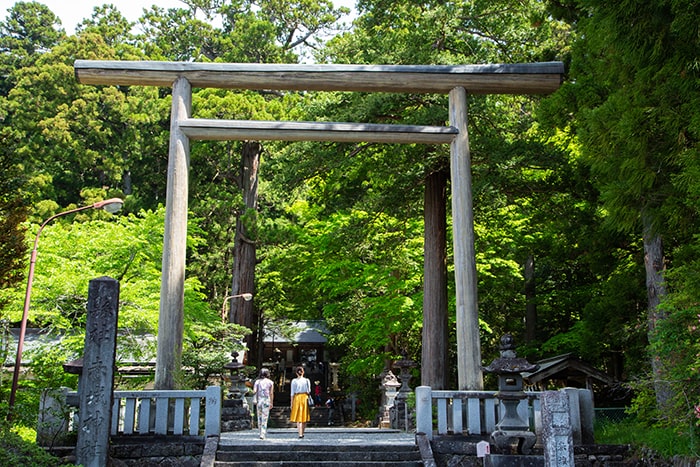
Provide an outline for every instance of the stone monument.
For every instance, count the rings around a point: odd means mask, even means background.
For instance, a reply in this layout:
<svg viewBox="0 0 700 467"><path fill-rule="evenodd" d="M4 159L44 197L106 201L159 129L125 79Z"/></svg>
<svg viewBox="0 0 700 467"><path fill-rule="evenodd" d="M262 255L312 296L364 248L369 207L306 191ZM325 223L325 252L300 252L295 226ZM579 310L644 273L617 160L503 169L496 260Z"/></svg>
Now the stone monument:
<svg viewBox="0 0 700 467"><path fill-rule="evenodd" d="M108 277L101 277L90 281L88 291L87 318L82 372L78 391L79 403L79 421L76 451L76 464L86 467L101 467L108 465L114 371L115 366L119 289L119 281Z"/></svg>

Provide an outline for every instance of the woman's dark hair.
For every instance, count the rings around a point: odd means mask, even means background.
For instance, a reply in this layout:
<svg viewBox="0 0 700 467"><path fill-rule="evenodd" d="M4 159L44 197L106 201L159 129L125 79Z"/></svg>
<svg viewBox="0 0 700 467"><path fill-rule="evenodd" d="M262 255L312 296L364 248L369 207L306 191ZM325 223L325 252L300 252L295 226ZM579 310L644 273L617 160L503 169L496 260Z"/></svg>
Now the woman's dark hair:
<svg viewBox="0 0 700 467"><path fill-rule="evenodd" d="M270 376L270 372L269 369L265 368L264 368L260 370L260 378L267 378Z"/></svg>
<svg viewBox="0 0 700 467"><path fill-rule="evenodd" d="M303 367L299 366L299 368L298 366L295 372L297 375L301 375L304 371Z"/></svg>

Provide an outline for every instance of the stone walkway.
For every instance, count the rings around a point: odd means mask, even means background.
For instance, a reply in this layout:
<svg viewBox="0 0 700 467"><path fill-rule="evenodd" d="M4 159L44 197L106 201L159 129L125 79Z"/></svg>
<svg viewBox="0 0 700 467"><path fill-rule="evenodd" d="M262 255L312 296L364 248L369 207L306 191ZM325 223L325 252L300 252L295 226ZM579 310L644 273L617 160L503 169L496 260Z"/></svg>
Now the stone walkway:
<svg viewBox="0 0 700 467"><path fill-rule="evenodd" d="M259 433L257 429L222 433L219 439L219 445L234 445L243 444L247 445L266 444L290 444L295 443L337 445L397 445L416 446L415 433L396 430L370 428L307 428L304 439L299 439L295 428L268 429L267 439L263 440L259 439Z"/></svg>

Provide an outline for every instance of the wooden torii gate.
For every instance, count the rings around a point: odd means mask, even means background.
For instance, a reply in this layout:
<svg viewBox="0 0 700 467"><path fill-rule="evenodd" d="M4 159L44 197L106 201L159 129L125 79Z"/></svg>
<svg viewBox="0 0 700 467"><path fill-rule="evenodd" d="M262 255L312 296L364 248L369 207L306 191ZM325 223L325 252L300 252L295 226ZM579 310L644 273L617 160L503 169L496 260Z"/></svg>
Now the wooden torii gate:
<svg viewBox="0 0 700 467"><path fill-rule="evenodd" d="M472 200L470 154L467 126L467 94L542 94L554 92L561 85L564 69L562 62L442 66L438 65L342 65L244 64L137 61L105 61L77 60L74 64L76 78L81 84L155 86L172 87L172 101L160 307L155 385L156 389L174 389L174 376L179 370L182 348L189 161L189 140L266 140L450 144L456 303L458 385L460 390L478 390L483 388L481 368ZM430 126L313 122L216 120L191 118L192 87L233 89L428 93L449 94L449 126Z"/></svg>

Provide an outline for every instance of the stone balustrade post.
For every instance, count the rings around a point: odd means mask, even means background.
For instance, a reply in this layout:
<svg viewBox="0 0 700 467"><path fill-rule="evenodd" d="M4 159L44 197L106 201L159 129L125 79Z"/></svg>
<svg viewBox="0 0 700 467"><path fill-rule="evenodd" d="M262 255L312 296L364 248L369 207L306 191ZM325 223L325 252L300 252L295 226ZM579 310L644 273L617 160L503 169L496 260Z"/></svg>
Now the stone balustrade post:
<svg viewBox="0 0 700 467"><path fill-rule="evenodd" d="M432 408L432 399L431 388L428 386L418 386L415 391L416 397L416 433L424 433L429 439L433 439L433 429L432 425L433 421Z"/></svg>

